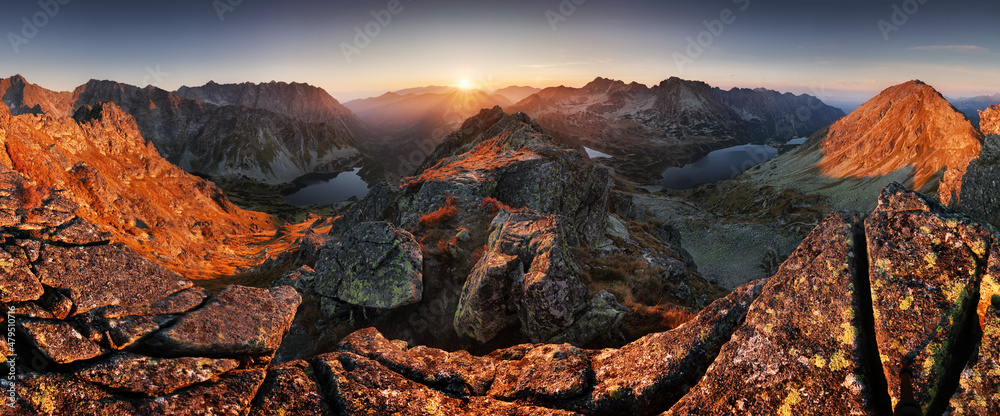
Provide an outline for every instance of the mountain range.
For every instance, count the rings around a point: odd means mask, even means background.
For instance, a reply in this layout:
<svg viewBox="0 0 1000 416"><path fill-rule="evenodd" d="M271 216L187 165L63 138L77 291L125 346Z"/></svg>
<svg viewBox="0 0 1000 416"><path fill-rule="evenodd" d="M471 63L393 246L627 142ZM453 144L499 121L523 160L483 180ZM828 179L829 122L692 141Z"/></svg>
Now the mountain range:
<svg viewBox="0 0 1000 416"><path fill-rule="evenodd" d="M991 95L985 95L952 99L948 99L959 111L966 115L973 124L978 126L980 123L980 118L979 111L985 110L992 105L1000 104L1000 94L993 94Z"/></svg>
<svg viewBox="0 0 1000 416"><path fill-rule="evenodd" d="M359 150L355 135L362 134L364 128L357 119L322 90L302 84L249 84L222 86L213 83L197 89L183 88L184 94L211 99L213 103L188 98L154 87L141 88L111 81L92 80L70 92L53 92L27 82L21 75L0 81L0 95L13 114L44 113L55 115L71 115L82 106L111 102L134 117L143 137L151 141L166 159L190 172L211 177L243 176L264 183L286 183L311 172L340 172L365 163L367 156Z"/></svg>
<svg viewBox="0 0 1000 416"><path fill-rule="evenodd" d="M665 168L691 162L713 150L740 144L764 142L769 139L784 139L806 136L828 125L844 115L842 111L824 104L813 96L785 94L763 89L734 89L727 91L712 87L703 82L682 80L674 77L650 88L640 84L599 78L581 88L558 87L548 88L517 103L509 110L528 114L556 138L572 144L582 145L615 156L608 163L620 173L642 183L658 183Z"/></svg>
<svg viewBox="0 0 1000 416"><path fill-rule="evenodd" d="M807 143L733 179L680 192L650 192L593 160L575 144L553 136L527 114L484 108L449 134L409 176L381 183L334 218L278 228L269 216L233 208L213 185L168 163L142 134L136 118L112 101L80 106L71 115L27 110L58 107L60 97L33 97L0 112L0 301L8 312L9 336L0 339L0 352L15 371L9 384L11 414L201 414L395 414L885 414L908 404L927 414L993 414L1000 364L1000 238L995 227L949 209L939 202L997 181L990 162L1000 153L995 134L984 138L930 86L914 81L889 88L857 110L813 134ZM764 279L741 282L726 291L707 280L689 233L669 223L700 209L708 218L686 226L713 237L712 226L744 227L748 245L767 245L769 226L804 231L789 254L774 257ZM710 130L738 137L771 137L761 111L725 121L706 117L770 94L762 91L711 101L711 89L674 81L681 98L662 105L706 141ZM225 259L286 262L277 279L219 287L215 294L193 286L213 254ZM722 238L713 242L718 257L737 259L741 251ZM983 112L981 130L995 132L996 107ZM871 210L830 212L832 204L871 204ZM841 200L836 188L868 200ZM905 189L919 182L933 197Z"/></svg>

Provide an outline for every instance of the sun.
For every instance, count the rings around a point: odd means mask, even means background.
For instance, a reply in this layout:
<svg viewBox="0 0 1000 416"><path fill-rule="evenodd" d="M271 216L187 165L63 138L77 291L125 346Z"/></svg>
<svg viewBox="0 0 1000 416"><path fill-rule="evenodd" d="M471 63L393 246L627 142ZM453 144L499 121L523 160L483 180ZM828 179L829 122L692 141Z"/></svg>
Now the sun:
<svg viewBox="0 0 1000 416"><path fill-rule="evenodd" d="M467 90L472 89L473 86L471 82L467 79L461 79L458 84L458 87L463 90Z"/></svg>

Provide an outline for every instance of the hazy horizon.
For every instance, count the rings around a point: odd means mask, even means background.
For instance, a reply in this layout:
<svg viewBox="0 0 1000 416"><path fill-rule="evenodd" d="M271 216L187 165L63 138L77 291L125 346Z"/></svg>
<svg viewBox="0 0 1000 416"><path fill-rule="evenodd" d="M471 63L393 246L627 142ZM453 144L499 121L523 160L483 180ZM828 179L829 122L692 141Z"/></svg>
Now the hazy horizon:
<svg viewBox="0 0 1000 416"><path fill-rule="evenodd" d="M508 1L402 0L331 2L299 0L277 4L238 0L186 1L167 3L108 1L97 4L59 0L10 4L0 21L8 42L0 48L0 74L24 76L31 82L53 90L69 91L91 79L109 79L139 86L154 85L168 90L214 82L225 83L283 81L308 83L323 88L341 102L401 89L431 85L467 86L491 90L512 85L581 87L598 76L653 86L672 76L706 82L721 89L760 87L798 94L807 93L829 102L862 102L889 86L918 78L952 98L1000 93L1000 30L991 21L1000 9L999 4L949 3L920 0L892 1L792 1L718 0L698 3L639 1L611 3L589 0Z"/></svg>

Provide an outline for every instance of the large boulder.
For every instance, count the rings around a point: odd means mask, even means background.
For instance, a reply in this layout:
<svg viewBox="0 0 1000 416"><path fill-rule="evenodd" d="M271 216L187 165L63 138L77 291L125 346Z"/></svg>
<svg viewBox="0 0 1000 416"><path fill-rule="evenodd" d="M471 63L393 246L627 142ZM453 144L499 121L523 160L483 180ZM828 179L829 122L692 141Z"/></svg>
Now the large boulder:
<svg viewBox="0 0 1000 416"><path fill-rule="evenodd" d="M889 393L894 403L900 401L901 371L905 366L913 369L913 389L915 398L926 414L943 411L948 399L947 385L964 363L956 349L973 337L980 283L994 235L991 227L952 212L925 196L905 189L897 184L891 184L882 191L878 206L865 222L876 338Z"/></svg>
<svg viewBox="0 0 1000 416"><path fill-rule="evenodd" d="M512 213L503 210L493 221L487 251L477 264L464 286L453 324L458 333L485 342L493 338L499 331L516 322L513 317L515 313L522 326L522 331L534 342L545 341L569 327L587 306L587 290L578 277L579 269L569 250L563 220L557 216L547 216L523 212Z"/></svg>
<svg viewBox="0 0 1000 416"><path fill-rule="evenodd" d="M867 281L858 277L856 258L864 256L864 241L856 239L855 234L861 232L859 216L836 212L829 215L801 244L769 280L747 314L746 321L733 335L702 379L667 414L682 415L698 412L715 415L732 414L866 415L887 412L886 404L873 400L881 392L873 392L874 381L881 375L867 371L876 364L866 355L871 347L860 309L868 307Z"/></svg>
<svg viewBox="0 0 1000 416"><path fill-rule="evenodd" d="M575 406L589 414L607 414L626 413L642 415L654 413L666 408L686 393L687 388L695 383L713 361L732 334L742 323L751 304L760 295L764 281L754 281L737 288L727 297L717 300L700 312L695 318L681 326L670 331L650 334L619 349L603 350L591 359L595 375L595 385L588 398Z"/></svg>
<svg viewBox="0 0 1000 416"><path fill-rule="evenodd" d="M365 222L355 226L345 233L343 241L329 244L321 250L320 258L315 267L316 273L313 286L317 294L353 305L382 309L391 309L420 301L423 290L423 256L419 244L411 233L384 222Z"/></svg>

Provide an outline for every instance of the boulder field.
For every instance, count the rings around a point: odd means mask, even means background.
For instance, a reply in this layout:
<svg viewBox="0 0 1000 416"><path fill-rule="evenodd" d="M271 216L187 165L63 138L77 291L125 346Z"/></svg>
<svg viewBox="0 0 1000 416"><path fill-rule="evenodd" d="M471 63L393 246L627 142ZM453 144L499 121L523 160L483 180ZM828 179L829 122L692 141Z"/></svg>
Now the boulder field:
<svg viewBox="0 0 1000 416"><path fill-rule="evenodd" d="M53 192L27 211L18 187L23 178L9 171L0 178L0 293L10 332L0 343L12 372L0 386L12 393L0 408L0 414L25 415L115 414L322 415L349 414L495 414L507 415L614 414L884 415L904 399L900 388L909 381L915 403L927 414L995 415L1000 401L1000 293L996 290L1000 259L995 228L952 211L925 196L892 183L883 190L877 209L867 215L833 212L816 228L770 278L745 284L701 310L695 317L674 330L650 334L617 349L585 349L569 343L526 343L478 356L463 350L449 351L388 339L372 327L346 335L329 351L304 359L279 362L274 358L303 298L290 285L264 289L230 286L213 295L118 244L72 213L73 203ZM536 231L525 229L529 215L499 211L490 238L498 240L475 268L480 279L528 280L537 258L550 258L549 271L559 277L559 242L544 239L532 244L531 235L559 225L538 217ZM561 310L532 311L530 286L524 286L519 306L509 315L476 316L463 306L491 302L486 292L465 291L454 323L474 336L486 336L503 323L516 320L544 339ZM382 250L398 273L404 300L419 290L406 241L413 239L374 222L365 229L371 239L338 250ZM340 290L316 288L347 302ZM912 372L912 381L900 377L904 368ZM511 262L532 264L530 268L506 266ZM370 264L342 265L368 271Z"/></svg>

